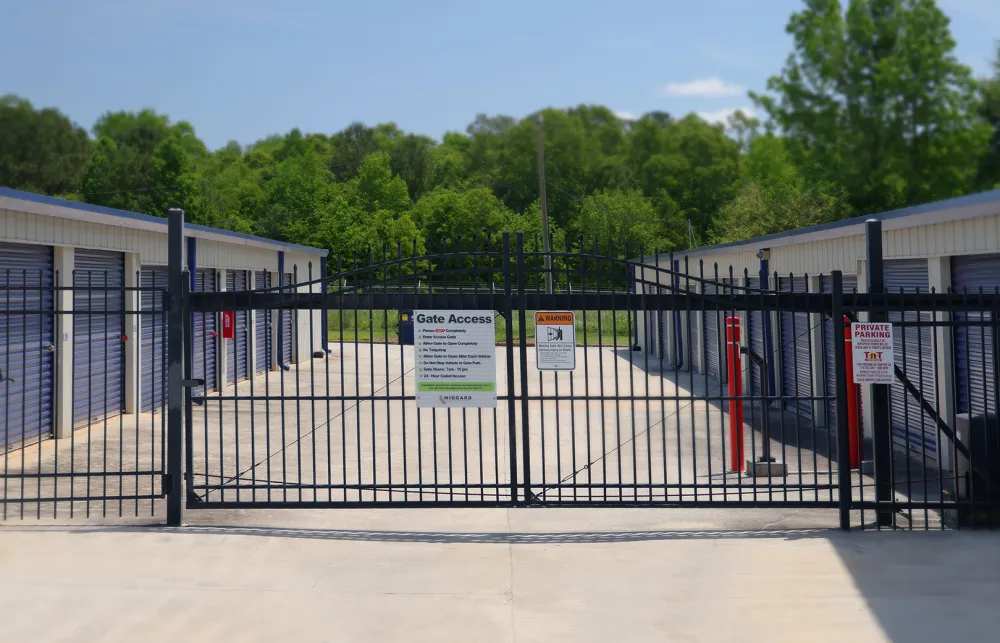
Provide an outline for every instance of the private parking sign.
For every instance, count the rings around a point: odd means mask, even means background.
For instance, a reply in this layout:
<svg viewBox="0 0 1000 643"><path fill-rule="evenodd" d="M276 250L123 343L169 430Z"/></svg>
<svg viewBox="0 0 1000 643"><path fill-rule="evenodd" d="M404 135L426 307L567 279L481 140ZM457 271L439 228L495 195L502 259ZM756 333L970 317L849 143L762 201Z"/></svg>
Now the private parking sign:
<svg viewBox="0 0 1000 643"><path fill-rule="evenodd" d="M892 384L895 378L894 373L893 330L891 323L851 323L854 381L859 384Z"/></svg>
<svg viewBox="0 0 1000 643"><path fill-rule="evenodd" d="M535 327L536 365L539 370L562 371L571 371L575 369L575 317L573 312L551 311L540 311L535 313Z"/></svg>

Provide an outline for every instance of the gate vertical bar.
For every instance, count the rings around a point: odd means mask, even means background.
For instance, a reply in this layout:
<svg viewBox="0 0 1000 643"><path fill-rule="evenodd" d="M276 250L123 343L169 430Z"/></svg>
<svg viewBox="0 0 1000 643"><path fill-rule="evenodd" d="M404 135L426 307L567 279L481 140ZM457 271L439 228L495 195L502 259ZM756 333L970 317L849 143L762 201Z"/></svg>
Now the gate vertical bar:
<svg viewBox="0 0 1000 643"><path fill-rule="evenodd" d="M521 388L520 395L522 415L522 446L523 468L523 499L525 503L532 503L530 467L530 437L528 392L526 318L525 268L524 245L523 233L519 231L516 234L516 265L518 287L517 308L519 324L520 382Z"/></svg>
<svg viewBox="0 0 1000 643"><path fill-rule="evenodd" d="M507 382L508 435L509 443L509 466L511 502L517 503L517 452L514 359L513 324L513 310L512 275L510 263L511 252L510 233L505 231L502 238L503 248L502 264L503 272L504 302L506 320L505 329L505 339Z"/></svg>
<svg viewBox="0 0 1000 643"><path fill-rule="evenodd" d="M183 432L183 404L182 387L184 350L182 293L184 289L183 259L184 211L179 209L171 209L168 213L169 224L168 233L168 342L168 356L167 481L167 525L180 527L182 519L182 483L183 465L182 454Z"/></svg>
<svg viewBox="0 0 1000 643"><path fill-rule="evenodd" d="M184 386L182 396L184 411L184 455L183 488L185 499L185 505L189 507L197 500L193 487L193 474L194 470L193 455L193 407L192 396L196 389ZM184 322L183 333L184 340L183 345L183 378L189 381L193 379L194 347L193 315L191 308L189 295L191 291L191 276L182 279L182 314ZM189 270L189 276L195 273Z"/></svg>
<svg viewBox="0 0 1000 643"><path fill-rule="evenodd" d="M889 384L874 384L872 388L872 399L875 483L875 498L877 503L888 503L892 500L893 483L891 478L893 450L890 423L890 397ZM870 294L883 294L885 290L883 267L882 227L880 220L866 220L866 258L867 282ZM877 526L890 526L894 520L891 508L885 508L880 504L877 513ZM869 314L869 320L874 323L886 322L888 317L885 311L872 310Z"/></svg>
<svg viewBox="0 0 1000 643"><path fill-rule="evenodd" d="M835 371L835 396L837 427L839 516L841 530L850 531L850 511L852 502L851 477L851 454L848 418L847 389L847 370L844 333L842 332L843 320L843 279L841 271L832 271L832 302L831 309Z"/></svg>

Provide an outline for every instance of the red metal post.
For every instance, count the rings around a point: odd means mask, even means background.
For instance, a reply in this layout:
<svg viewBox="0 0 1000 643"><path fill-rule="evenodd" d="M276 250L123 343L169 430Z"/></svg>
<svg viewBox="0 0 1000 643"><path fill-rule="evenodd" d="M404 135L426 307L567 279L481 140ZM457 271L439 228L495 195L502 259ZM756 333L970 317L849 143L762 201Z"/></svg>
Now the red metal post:
<svg viewBox="0 0 1000 643"><path fill-rule="evenodd" d="M732 471L743 472L745 467L743 436L743 413L742 394L742 370L740 349L741 333L740 318L735 316L728 316L726 320L726 332L727 358L729 373L728 385L730 398L729 405L730 435L730 463Z"/></svg>
<svg viewBox="0 0 1000 643"><path fill-rule="evenodd" d="M859 396L859 386L854 382L853 367L853 354L852 333L849 319L845 314L844 323L845 353L847 368L847 395L848 421L850 452L850 465L852 469L857 469L861 464L863 448L859 432L860 416L858 405Z"/></svg>

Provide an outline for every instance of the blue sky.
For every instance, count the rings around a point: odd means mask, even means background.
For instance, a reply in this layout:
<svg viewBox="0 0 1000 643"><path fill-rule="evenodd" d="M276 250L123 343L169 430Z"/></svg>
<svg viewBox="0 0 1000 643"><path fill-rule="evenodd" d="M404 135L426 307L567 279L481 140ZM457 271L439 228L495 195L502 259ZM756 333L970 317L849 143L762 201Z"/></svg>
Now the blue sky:
<svg viewBox="0 0 1000 643"><path fill-rule="evenodd" d="M371 124L393 120L404 129L438 137L448 130L463 130L478 112L523 116L541 107L596 103L633 116L656 109L680 115L694 110L715 119L736 108L750 107L746 89L763 90L768 76L779 71L791 45L783 29L790 13L801 6L801 0L543 0L491 2L446 0L67 0L5 0L0 3L0 93L17 93L39 106L57 106L87 129L106 110L153 108L177 120L188 120L212 149L233 139L245 143L298 126L305 131L333 133L356 119ZM938 0L951 19L960 59L984 75L1000 34L1000 0Z"/></svg>

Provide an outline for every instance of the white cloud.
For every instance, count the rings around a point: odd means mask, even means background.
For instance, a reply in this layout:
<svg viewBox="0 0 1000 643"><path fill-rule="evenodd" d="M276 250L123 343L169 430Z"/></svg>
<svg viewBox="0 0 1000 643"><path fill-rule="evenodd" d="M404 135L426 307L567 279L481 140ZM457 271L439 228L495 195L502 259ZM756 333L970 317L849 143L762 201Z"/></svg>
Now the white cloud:
<svg viewBox="0 0 1000 643"><path fill-rule="evenodd" d="M622 120L633 121L639 118L636 114L630 111L615 111L614 113L616 117Z"/></svg>
<svg viewBox="0 0 1000 643"><path fill-rule="evenodd" d="M756 118L756 113L752 107L739 107L737 108L724 108L716 110L703 111L695 112L698 116L709 123L726 125L730 117L738 111L743 112L747 117Z"/></svg>
<svg viewBox="0 0 1000 643"><path fill-rule="evenodd" d="M708 77L684 83L670 83L659 89L658 93L667 96L698 97L722 97L742 95L747 91L742 85L728 83L717 77Z"/></svg>

